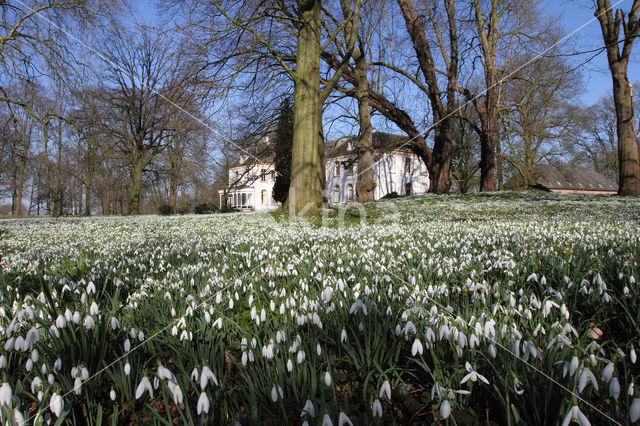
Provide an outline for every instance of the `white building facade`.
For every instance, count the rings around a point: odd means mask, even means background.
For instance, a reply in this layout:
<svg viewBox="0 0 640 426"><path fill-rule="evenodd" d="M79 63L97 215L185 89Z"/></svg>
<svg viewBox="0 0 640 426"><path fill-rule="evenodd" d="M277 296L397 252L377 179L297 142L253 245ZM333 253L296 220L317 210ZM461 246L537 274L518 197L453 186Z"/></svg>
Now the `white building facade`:
<svg viewBox="0 0 640 426"><path fill-rule="evenodd" d="M374 199L378 200L389 194L395 193L402 196L424 193L429 190L429 180L428 171L422 160L415 154L406 149L384 149L378 148L373 151L373 171L375 183ZM232 167L229 171L229 181L233 189L228 192L227 205L240 209L252 209L258 211L276 210L282 204L273 200L273 189L275 181L275 166L272 157L259 162ZM357 201L356 187L358 172L358 162L354 139L334 143L332 147L327 149L325 154L326 164L326 183L325 198L330 205L353 203ZM384 145L383 139L398 138L394 135L374 134L374 146ZM223 200L224 192L219 190L221 205Z"/></svg>

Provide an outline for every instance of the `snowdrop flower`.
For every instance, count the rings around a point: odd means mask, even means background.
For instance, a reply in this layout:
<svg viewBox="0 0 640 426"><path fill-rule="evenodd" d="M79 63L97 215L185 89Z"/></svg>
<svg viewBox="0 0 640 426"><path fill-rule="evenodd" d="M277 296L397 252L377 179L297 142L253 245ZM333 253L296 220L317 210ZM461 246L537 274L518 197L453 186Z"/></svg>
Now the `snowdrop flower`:
<svg viewBox="0 0 640 426"><path fill-rule="evenodd" d="M62 397L56 392L54 392L51 397L49 407L52 413L56 415L56 417L59 417L62 412L64 408L64 402Z"/></svg>
<svg viewBox="0 0 640 426"><path fill-rule="evenodd" d="M315 411L313 403L309 400L307 400L302 410L300 418L301 417L305 417L303 416L309 415L313 418L315 418Z"/></svg>
<svg viewBox="0 0 640 426"><path fill-rule="evenodd" d="M10 385L6 382L4 382L0 387L0 406L9 406L12 396L12 390Z"/></svg>
<svg viewBox="0 0 640 426"><path fill-rule="evenodd" d="M126 376L127 374L127 377L130 373L131 367L129 363L130 362L127 362L124 367L124 372Z"/></svg>
<svg viewBox="0 0 640 426"><path fill-rule="evenodd" d="M213 383L217 386L218 386L218 381L214 373L206 366L204 366L201 373L200 378L201 389L204 390L206 387L209 379L211 379Z"/></svg>
<svg viewBox="0 0 640 426"><path fill-rule="evenodd" d="M617 377L613 377L610 382L609 387L609 395L616 400L619 398L621 389L620 390L620 385L618 380Z"/></svg>
<svg viewBox="0 0 640 426"><path fill-rule="evenodd" d="M138 399L142 396L146 388L151 399L153 399L153 389L151 384L149 380L146 376L144 376L137 388L135 394L135 398Z"/></svg>
<svg viewBox="0 0 640 426"><path fill-rule="evenodd" d="M382 398L385 394L387 398L387 399L391 399L391 393L390 384L388 380L385 380L382 385L379 392L379 398Z"/></svg>
<svg viewBox="0 0 640 426"><path fill-rule="evenodd" d="M7 363L7 359L5 355L0 355L0 369L2 369L6 368Z"/></svg>
<svg viewBox="0 0 640 426"><path fill-rule="evenodd" d="M411 349L412 356L416 356L418 354L422 355L423 353L423 346L420 340L419 339L415 339L413 344L412 347L412 351Z"/></svg>
<svg viewBox="0 0 640 426"><path fill-rule="evenodd" d="M316 349L318 357L319 356L321 356L322 350L320 344L317 344Z"/></svg>
<svg viewBox="0 0 640 426"><path fill-rule="evenodd" d="M286 363L288 372L291 372L293 369L293 363L291 359L288 359L287 364Z"/></svg>
<svg viewBox="0 0 640 426"><path fill-rule="evenodd" d="M516 377L514 380L514 392L518 395L522 395L524 392L523 383Z"/></svg>
<svg viewBox="0 0 640 426"><path fill-rule="evenodd" d="M341 343L343 343L347 341L347 334L345 329L342 329L341 336L340 341L341 339Z"/></svg>
<svg viewBox="0 0 640 426"><path fill-rule="evenodd" d="M115 401L116 397L116 393L115 390L111 389L110 393L109 395L111 400L114 401Z"/></svg>
<svg viewBox="0 0 640 426"><path fill-rule="evenodd" d="M271 391L271 397L273 402L276 402L278 399L278 395L282 400L283 396L283 391L281 387L282 386L277 385L277 386L274 384Z"/></svg>
<svg viewBox="0 0 640 426"><path fill-rule="evenodd" d="M86 293L89 294L95 294L96 292L96 288L93 282L90 281L87 286Z"/></svg>
<svg viewBox="0 0 640 426"><path fill-rule="evenodd" d="M98 315L99 311L99 308L95 301L91 303L90 310L89 310L91 315Z"/></svg>
<svg viewBox="0 0 640 426"><path fill-rule="evenodd" d="M443 419L447 419L450 416L451 412L451 406L449 401L448 400L444 400L441 405L440 408L440 414Z"/></svg>
<svg viewBox="0 0 640 426"><path fill-rule="evenodd" d="M112 330L115 330L120 327L120 324L117 318L116 317L112 317L110 321L110 324L112 328Z"/></svg>
<svg viewBox="0 0 640 426"><path fill-rule="evenodd" d="M590 423L584 414L579 410L578 406L573 406L569 412L568 412L563 420L562 426L567 426L573 421L577 422L581 426L590 426Z"/></svg>
<svg viewBox="0 0 640 426"><path fill-rule="evenodd" d="M353 424L351 420L349 418L344 412L340 412L339 416L339 420L338 422L339 426L343 426L344 424L348 424L351 426L353 426Z"/></svg>
<svg viewBox="0 0 640 426"><path fill-rule="evenodd" d="M332 379L330 374L327 370L324 375L324 382L327 387L330 387L332 382Z"/></svg>
<svg viewBox="0 0 640 426"><path fill-rule="evenodd" d="M332 420L331 419L329 415L330 414L325 414L323 418L322 425L323 426L333 426Z"/></svg>
<svg viewBox="0 0 640 426"><path fill-rule="evenodd" d="M85 317L84 322L84 326L86 330L89 330L95 327L95 322L92 316L89 315Z"/></svg>
<svg viewBox="0 0 640 426"><path fill-rule="evenodd" d="M595 389L598 390L598 386L596 378L592 371L588 367L584 367L581 372L579 377L578 386L578 393L582 393L588 381L590 381Z"/></svg>
<svg viewBox="0 0 640 426"><path fill-rule="evenodd" d="M382 407L379 399L375 399L372 406L372 416L375 417L382 417Z"/></svg>
<svg viewBox="0 0 640 426"><path fill-rule="evenodd" d="M54 367L53 365L54 370L59 371L62 367L62 362L60 358L57 358L55 362L54 363Z"/></svg>
<svg viewBox="0 0 640 426"><path fill-rule="evenodd" d="M610 361L604 369L603 368L602 377L602 381L606 383L608 383L612 378L612 377L614 370L614 364Z"/></svg>
<svg viewBox="0 0 640 426"><path fill-rule="evenodd" d="M40 390L42 387L42 380L40 377L36 376L32 381L31 386L31 392L34 394L36 394L38 390ZM1 402L0 405L2 405Z"/></svg>
<svg viewBox="0 0 640 426"><path fill-rule="evenodd" d="M66 319L63 315L59 315L57 319L56 320L56 326L60 329L64 328L66 325Z"/></svg>
<svg viewBox="0 0 640 426"><path fill-rule="evenodd" d="M174 374L169 370L165 367L161 365L159 365L157 371L157 376L162 379L166 379L170 381L176 381Z"/></svg>
<svg viewBox="0 0 640 426"><path fill-rule="evenodd" d="M180 386L172 381L168 381L168 387L172 395L173 400L175 404L181 404L183 401L183 394L181 389Z"/></svg>
<svg viewBox="0 0 640 426"><path fill-rule="evenodd" d="M630 351L629 356L630 359L633 365L634 363L635 365L637 358L636 352L634 348L633 347Z"/></svg>
<svg viewBox="0 0 640 426"><path fill-rule="evenodd" d="M466 370L470 373L465 376L460 383L463 384L469 380L470 378L472 382L476 382L479 379L486 384L489 384L489 381L483 376L477 373L472 367L469 362L466 362L465 365Z"/></svg>
<svg viewBox="0 0 640 426"><path fill-rule="evenodd" d="M634 398L629 411L630 421L633 423L639 420L640 418L640 398Z"/></svg>
<svg viewBox="0 0 640 426"><path fill-rule="evenodd" d="M197 413L199 416L202 412L207 413L208 413L210 407L210 403L208 398L206 394L206 392L202 392L197 402Z"/></svg>

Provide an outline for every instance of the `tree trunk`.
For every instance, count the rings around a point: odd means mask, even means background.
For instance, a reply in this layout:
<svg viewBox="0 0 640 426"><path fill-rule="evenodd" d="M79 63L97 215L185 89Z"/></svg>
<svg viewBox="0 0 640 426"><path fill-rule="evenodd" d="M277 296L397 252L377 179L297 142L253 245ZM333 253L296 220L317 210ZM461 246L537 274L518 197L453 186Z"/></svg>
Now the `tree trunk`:
<svg viewBox="0 0 640 426"><path fill-rule="evenodd" d="M93 176L93 172L90 168L90 170L88 170L87 180L85 190L85 202L84 215L86 216L90 216L91 214L91 195Z"/></svg>
<svg viewBox="0 0 640 426"><path fill-rule="evenodd" d="M624 71L618 70L612 73L614 105L615 103L618 144L619 174L619 185L618 194L624 196L636 196L640 195L640 168L638 146L635 127L633 97L631 84L626 77L626 65Z"/></svg>
<svg viewBox="0 0 640 426"><path fill-rule="evenodd" d="M374 192L376 185L374 178L373 167L373 149L372 132L369 98L369 87L366 72L366 59L362 51L354 51L353 56L356 64L355 75L357 80L356 95L358 101L360 133L358 143L358 177L356 185L357 202L364 203L369 202L374 200Z"/></svg>
<svg viewBox="0 0 640 426"><path fill-rule="evenodd" d="M129 190L128 199L128 214L133 215L139 215L140 213L139 207L140 199L140 189L143 166L143 162L139 160L132 164L130 172Z"/></svg>
<svg viewBox="0 0 640 426"><path fill-rule="evenodd" d="M296 66L294 88L294 119L291 176L288 202L290 210L293 214L312 216L318 215L323 202L322 185L325 165L320 163L322 146L321 139L321 116L319 67L321 22L320 17L320 0L304 0L299 2L299 16L300 20L297 47Z"/></svg>
<svg viewBox="0 0 640 426"><path fill-rule="evenodd" d="M12 216L22 216L22 199L24 186L25 174L25 168L26 166L25 161L21 160L18 168L18 172L17 179L12 199Z"/></svg>

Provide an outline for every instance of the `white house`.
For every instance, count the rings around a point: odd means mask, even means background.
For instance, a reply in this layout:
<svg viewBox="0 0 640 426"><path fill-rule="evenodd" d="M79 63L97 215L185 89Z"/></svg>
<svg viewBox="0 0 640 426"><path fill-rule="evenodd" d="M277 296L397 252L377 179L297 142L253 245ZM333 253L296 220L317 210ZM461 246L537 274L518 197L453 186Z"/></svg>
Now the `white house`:
<svg viewBox="0 0 640 426"><path fill-rule="evenodd" d="M409 195L427 192L429 185L428 172L423 162L418 156L402 145L406 138L385 133L375 132L373 136L374 158L373 170L375 183L374 199L378 200L386 195L394 192L400 195ZM229 181L233 189L228 192L228 205L236 208L260 211L276 209L282 205L272 199L275 179L275 170L272 152L259 159L243 158L241 162L229 170ZM356 201L356 185L358 173L357 149L354 137L326 143L325 149L326 171L326 200L331 205L350 203ZM224 195L224 191L219 191L220 201Z"/></svg>

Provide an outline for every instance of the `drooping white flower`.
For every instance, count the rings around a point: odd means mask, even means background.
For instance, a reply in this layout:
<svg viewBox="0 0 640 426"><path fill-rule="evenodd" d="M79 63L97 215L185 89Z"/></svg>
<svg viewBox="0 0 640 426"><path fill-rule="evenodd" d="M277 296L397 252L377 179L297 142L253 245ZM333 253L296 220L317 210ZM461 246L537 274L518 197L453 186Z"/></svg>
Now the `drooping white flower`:
<svg viewBox="0 0 640 426"><path fill-rule="evenodd" d="M307 400L302 410L300 418L301 417L303 417L307 415L312 416L310 417L315 418L315 409L313 403L309 400Z"/></svg>
<svg viewBox="0 0 640 426"><path fill-rule="evenodd" d="M347 413L341 412L340 411L338 423L339 425L340 426L344 426L342 425L349 424L350 426L354 426L352 422L346 414Z"/></svg>
<svg viewBox="0 0 640 426"><path fill-rule="evenodd" d="M445 399L442 403L440 407L440 414L442 418L446 419L450 416L451 412L451 406L449 401Z"/></svg>
<svg viewBox="0 0 640 426"><path fill-rule="evenodd" d="M98 315L99 311L99 308L95 301L90 305L90 309L89 311L91 315Z"/></svg>
<svg viewBox="0 0 640 426"><path fill-rule="evenodd" d="M159 365L157 371L157 376L161 379L167 379L167 380L175 382L176 380L175 376L170 370L165 367L161 365Z"/></svg>
<svg viewBox="0 0 640 426"><path fill-rule="evenodd" d="M110 394L110 399L113 401L115 401L116 397L116 393L115 390L111 389L110 393L109 396Z"/></svg>
<svg viewBox="0 0 640 426"><path fill-rule="evenodd" d="M127 362L124 367L124 371L125 375L129 375L131 370L131 366L130 366L129 362Z"/></svg>
<svg viewBox="0 0 640 426"><path fill-rule="evenodd" d="M9 406L12 396L12 390L10 385L6 382L4 382L0 387L0 406Z"/></svg>
<svg viewBox="0 0 640 426"><path fill-rule="evenodd" d="M413 343L411 352L412 354L412 356L416 356L418 354L422 355L423 353L423 346L420 340L416 338Z"/></svg>
<svg viewBox="0 0 640 426"><path fill-rule="evenodd" d="M514 380L514 392L518 395L522 395L524 392L523 383L516 377Z"/></svg>
<svg viewBox="0 0 640 426"><path fill-rule="evenodd" d="M218 386L218 381L214 373L206 366L204 366L201 373L200 377L200 381L201 389L203 390L205 389L209 379L211 379L213 383L217 386Z"/></svg>
<svg viewBox="0 0 640 426"><path fill-rule="evenodd" d="M567 426L573 421L577 422L581 426L590 426L590 422L577 406L573 406L569 412L568 412L563 420L562 426Z"/></svg>
<svg viewBox="0 0 640 426"><path fill-rule="evenodd" d="M466 362L465 365L466 370L470 373L465 376L460 383L463 384L469 380L469 379L473 382L477 381L478 379L485 383L485 384L489 384L489 382L486 378L475 371L472 367L469 362Z"/></svg>
<svg viewBox="0 0 640 426"><path fill-rule="evenodd" d="M331 418L328 413L324 413L326 414L323 417L322 426L333 426L333 424Z"/></svg>
<svg viewBox="0 0 640 426"><path fill-rule="evenodd" d="M168 381L167 384L170 391L172 395L173 400L175 404L181 404L183 401L183 394L181 389L179 385L176 383L172 381Z"/></svg>
<svg viewBox="0 0 640 426"><path fill-rule="evenodd" d="M590 381L597 392L598 386L596 377L591 370L587 367L583 367L580 374L578 382L578 393L582 393L586 386L589 381Z"/></svg>
<svg viewBox="0 0 640 426"><path fill-rule="evenodd" d="M210 407L210 403L208 398L206 394L206 392L202 392L198 400L197 405L197 413L199 416L202 412L207 413L208 413Z"/></svg>
<svg viewBox="0 0 640 426"><path fill-rule="evenodd" d="M51 397L49 407L52 413L56 415L56 417L59 417L62 412L64 408L64 402L62 396L58 395L57 392L54 392Z"/></svg>
<svg viewBox="0 0 640 426"><path fill-rule="evenodd" d="M95 321L91 315L89 315L84 318L84 326L86 330L89 330L95 327Z"/></svg>
<svg viewBox="0 0 640 426"><path fill-rule="evenodd" d="M391 393L390 384L388 380L385 380L382 385L379 392L379 398L381 398L386 395L387 399L391 399Z"/></svg>
<svg viewBox="0 0 640 426"><path fill-rule="evenodd" d="M0 369L2 369L6 368L7 363L7 359L5 355L0 355Z"/></svg>
<svg viewBox="0 0 640 426"><path fill-rule="evenodd" d="M135 398L138 399L142 396L146 389L151 399L153 399L153 388L150 381L149 380L145 375L137 387L135 395Z"/></svg>
<svg viewBox="0 0 640 426"><path fill-rule="evenodd" d="M379 399L375 399L372 405L372 416L375 417L382 417L382 407L381 403Z"/></svg>
<svg viewBox="0 0 640 426"><path fill-rule="evenodd" d="M634 398L629 411L630 421L633 423L639 420L640 418L640 398Z"/></svg>
<svg viewBox="0 0 640 426"><path fill-rule="evenodd" d="M604 369L603 368L602 377L602 381L606 383L609 383L612 378L614 370L614 364L610 361Z"/></svg>
<svg viewBox="0 0 640 426"><path fill-rule="evenodd" d="M345 329L342 329L341 336L341 343L343 343L347 341L348 339L347 334Z"/></svg>
<svg viewBox="0 0 640 426"><path fill-rule="evenodd" d="M324 382L327 387L330 387L332 382L332 379L330 374L327 370L324 375Z"/></svg>
<svg viewBox="0 0 640 426"><path fill-rule="evenodd" d="M619 381L618 381L617 377L613 377L610 382L609 387L609 395L616 400L619 398L621 390Z"/></svg>

